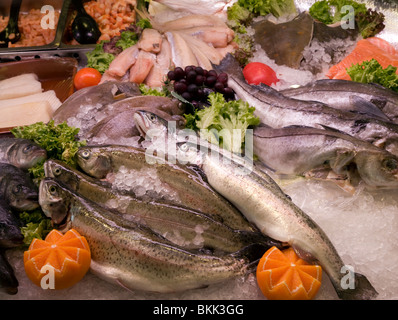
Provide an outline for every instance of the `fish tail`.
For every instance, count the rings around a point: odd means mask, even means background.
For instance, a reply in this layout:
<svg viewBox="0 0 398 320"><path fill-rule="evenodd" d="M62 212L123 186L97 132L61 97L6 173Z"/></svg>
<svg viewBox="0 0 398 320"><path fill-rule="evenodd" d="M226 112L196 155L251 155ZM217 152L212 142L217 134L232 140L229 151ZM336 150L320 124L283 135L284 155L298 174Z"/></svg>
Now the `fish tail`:
<svg viewBox="0 0 398 320"><path fill-rule="evenodd" d="M378 293L369 281L364 275L358 273L354 273L355 279L355 284L352 289L349 287L345 289L341 288L341 286L336 287L336 291L340 299L347 300L369 300L375 298L378 294Z"/></svg>

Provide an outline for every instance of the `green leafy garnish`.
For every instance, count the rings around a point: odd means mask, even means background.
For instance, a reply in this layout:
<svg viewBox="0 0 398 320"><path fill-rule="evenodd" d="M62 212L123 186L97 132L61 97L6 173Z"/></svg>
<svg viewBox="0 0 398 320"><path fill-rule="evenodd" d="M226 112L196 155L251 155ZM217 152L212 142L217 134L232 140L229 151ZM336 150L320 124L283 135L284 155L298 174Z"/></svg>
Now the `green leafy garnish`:
<svg viewBox="0 0 398 320"><path fill-rule="evenodd" d="M122 50L124 50L132 46L138 42L138 34L132 31L125 31L120 33L120 39L116 42L116 46L122 48Z"/></svg>
<svg viewBox="0 0 398 320"><path fill-rule="evenodd" d="M254 14L264 16L271 13L276 17L280 17L284 15L292 14L296 14L297 10L295 6L294 0L238 0L238 4L242 7L245 8Z"/></svg>
<svg viewBox="0 0 398 320"><path fill-rule="evenodd" d="M364 83L374 83L379 84L396 92L398 92L398 82L397 67L390 65L387 68L383 69L379 62L374 59L369 60L371 61L366 61L353 65L349 68L347 68L347 72L350 77L352 81Z"/></svg>
<svg viewBox="0 0 398 320"><path fill-rule="evenodd" d="M49 232L50 232L52 228L51 223L51 219L47 218L44 214L41 209L37 209L30 212L22 212L19 216L24 225L21 229L21 231L24 236L24 241L23 239L25 245L29 246L33 239L36 238L40 239L44 239Z"/></svg>
<svg viewBox="0 0 398 320"><path fill-rule="evenodd" d="M152 28L152 27L151 23L149 19L140 19L136 24L136 26L141 28L144 29L148 28Z"/></svg>
<svg viewBox="0 0 398 320"><path fill-rule="evenodd" d="M97 70L102 74L109 68L110 63L114 60L115 57L116 56L110 53L106 53L103 48L103 45L107 42L105 41L100 42L102 43L97 44L93 50L86 53L87 59L87 67L95 68Z"/></svg>
<svg viewBox="0 0 398 320"><path fill-rule="evenodd" d="M219 93L211 93L208 99L210 106L200 110L196 110L194 114L189 114L185 115L186 121L186 128L195 130L200 132L201 137L214 144L218 144L225 149L237 153L242 152L244 145L246 132L249 127L260 124L260 119L254 115L255 107L250 107L248 103L241 100L236 100L226 101L223 95Z"/></svg>
<svg viewBox="0 0 398 320"><path fill-rule="evenodd" d="M342 18L348 13L344 10L342 10L344 6L351 6L354 10L355 15L361 12L365 14L367 10L365 4L361 3L351 0L323 0L315 2L310 8L309 12L312 17L326 24L332 24L342 20Z"/></svg>
<svg viewBox="0 0 398 320"><path fill-rule="evenodd" d="M166 97L170 95L170 93L165 86L161 88L151 88L144 84L140 84L139 87L140 91L142 95L159 96Z"/></svg>
<svg viewBox="0 0 398 320"><path fill-rule="evenodd" d="M332 24L342 20L343 17L347 15L347 12L344 7L347 6L351 6L354 10L354 16L357 27L363 38L366 38L374 36L384 29L385 25L384 24L385 17L383 13L370 9L368 9L364 3L359 3L353 0L322 0L314 3L309 10L310 15L315 19L326 24Z"/></svg>
<svg viewBox="0 0 398 320"><path fill-rule="evenodd" d="M77 152L79 147L86 145L86 141L80 141L76 139L80 129L68 126L66 122L56 125L55 125L53 119L46 124L41 122L22 127L16 127L11 130L11 133L17 138L22 138L32 140L47 151L47 157L63 161L73 167L76 167L76 162L75 155ZM44 176L43 163L42 163L30 170L34 177L34 178L39 179Z"/></svg>

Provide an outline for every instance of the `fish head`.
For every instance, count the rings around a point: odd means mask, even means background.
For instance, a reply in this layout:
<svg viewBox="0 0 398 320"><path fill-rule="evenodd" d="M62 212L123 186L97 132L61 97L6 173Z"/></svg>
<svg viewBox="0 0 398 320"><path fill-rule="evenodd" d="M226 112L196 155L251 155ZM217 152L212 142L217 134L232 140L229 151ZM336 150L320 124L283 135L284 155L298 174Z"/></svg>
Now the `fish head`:
<svg viewBox="0 0 398 320"><path fill-rule="evenodd" d="M10 206L14 209L18 211L30 211L35 209L39 207L38 198L38 191L35 185L30 180L26 179L21 179L15 178L17 179L9 181L8 187L6 191L6 197Z"/></svg>
<svg viewBox="0 0 398 320"><path fill-rule="evenodd" d="M358 172L362 180L368 185L372 187L379 187L383 188L398 187L398 159L396 156L384 151L383 149L379 151L371 152L367 151L358 153L355 161L357 166Z"/></svg>
<svg viewBox="0 0 398 320"><path fill-rule="evenodd" d="M56 179L67 185L75 191L79 183L79 176L75 170L71 167L64 163L60 161L52 159L48 159L44 164L44 168L45 176L47 177Z"/></svg>
<svg viewBox="0 0 398 320"><path fill-rule="evenodd" d="M39 203L45 215L50 218L53 224L58 226L63 225L67 223L68 218L70 218L69 212L70 202L71 197L62 184L54 179L50 178L45 178L40 182L39 193Z"/></svg>
<svg viewBox="0 0 398 320"><path fill-rule="evenodd" d="M43 161L47 158L47 151L35 143L29 140L21 139L17 139L16 143L10 148L9 153L10 164L11 163L17 167L24 169L30 168L38 164Z"/></svg>
<svg viewBox="0 0 398 320"><path fill-rule="evenodd" d="M193 141L184 141L180 142L177 142L177 158L180 164L188 164L201 165L202 163L203 150L201 150L201 146L192 142Z"/></svg>
<svg viewBox="0 0 398 320"><path fill-rule="evenodd" d="M5 248L11 248L16 247L22 244L24 238L21 232L22 222L14 215L9 206L2 198L0 201L0 247Z"/></svg>
<svg viewBox="0 0 398 320"><path fill-rule="evenodd" d="M77 162L81 169L92 177L101 179L106 177L107 174L111 172L112 168L110 158L106 155L101 152L100 148L92 147L80 147L77 153Z"/></svg>
<svg viewBox="0 0 398 320"><path fill-rule="evenodd" d="M145 138L153 139L156 136L164 135L167 131L168 125L168 121L164 119L152 112L144 110L137 110L134 115L134 120L137 127L141 135Z"/></svg>

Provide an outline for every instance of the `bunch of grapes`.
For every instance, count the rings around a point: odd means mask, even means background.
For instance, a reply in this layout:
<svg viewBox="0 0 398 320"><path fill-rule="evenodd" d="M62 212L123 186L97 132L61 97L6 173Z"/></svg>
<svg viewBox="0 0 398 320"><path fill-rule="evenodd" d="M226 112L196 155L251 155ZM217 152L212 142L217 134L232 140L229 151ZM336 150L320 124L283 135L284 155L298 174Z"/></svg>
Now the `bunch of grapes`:
<svg viewBox="0 0 398 320"><path fill-rule="evenodd" d="M213 92L218 92L222 94L227 101L235 99L234 91L228 87L228 75L224 73L217 74L216 70L206 70L201 67L193 66L188 66L184 69L178 66L172 71L168 72L167 76L169 81L174 81L173 86L174 91L180 95L186 100L192 103L196 107L200 107L207 104L208 100L208 95Z"/></svg>

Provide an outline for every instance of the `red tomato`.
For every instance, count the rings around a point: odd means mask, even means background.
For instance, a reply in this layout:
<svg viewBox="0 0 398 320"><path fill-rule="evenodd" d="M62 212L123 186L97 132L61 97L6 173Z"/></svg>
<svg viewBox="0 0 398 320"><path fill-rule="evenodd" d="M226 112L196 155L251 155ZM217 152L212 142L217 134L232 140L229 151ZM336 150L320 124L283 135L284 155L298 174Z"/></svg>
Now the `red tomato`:
<svg viewBox="0 0 398 320"><path fill-rule="evenodd" d="M81 68L76 74L74 78L74 85L77 90L79 90L83 88L97 85L100 81L102 76L100 72L97 70L93 68Z"/></svg>
<svg viewBox="0 0 398 320"><path fill-rule="evenodd" d="M279 80L276 75L275 71L267 65L260 62L251 62L245 66L243 70L243 74L247 82L250 84L259 85L257 84L263 83L269 86L278 82Z"/></svg>

